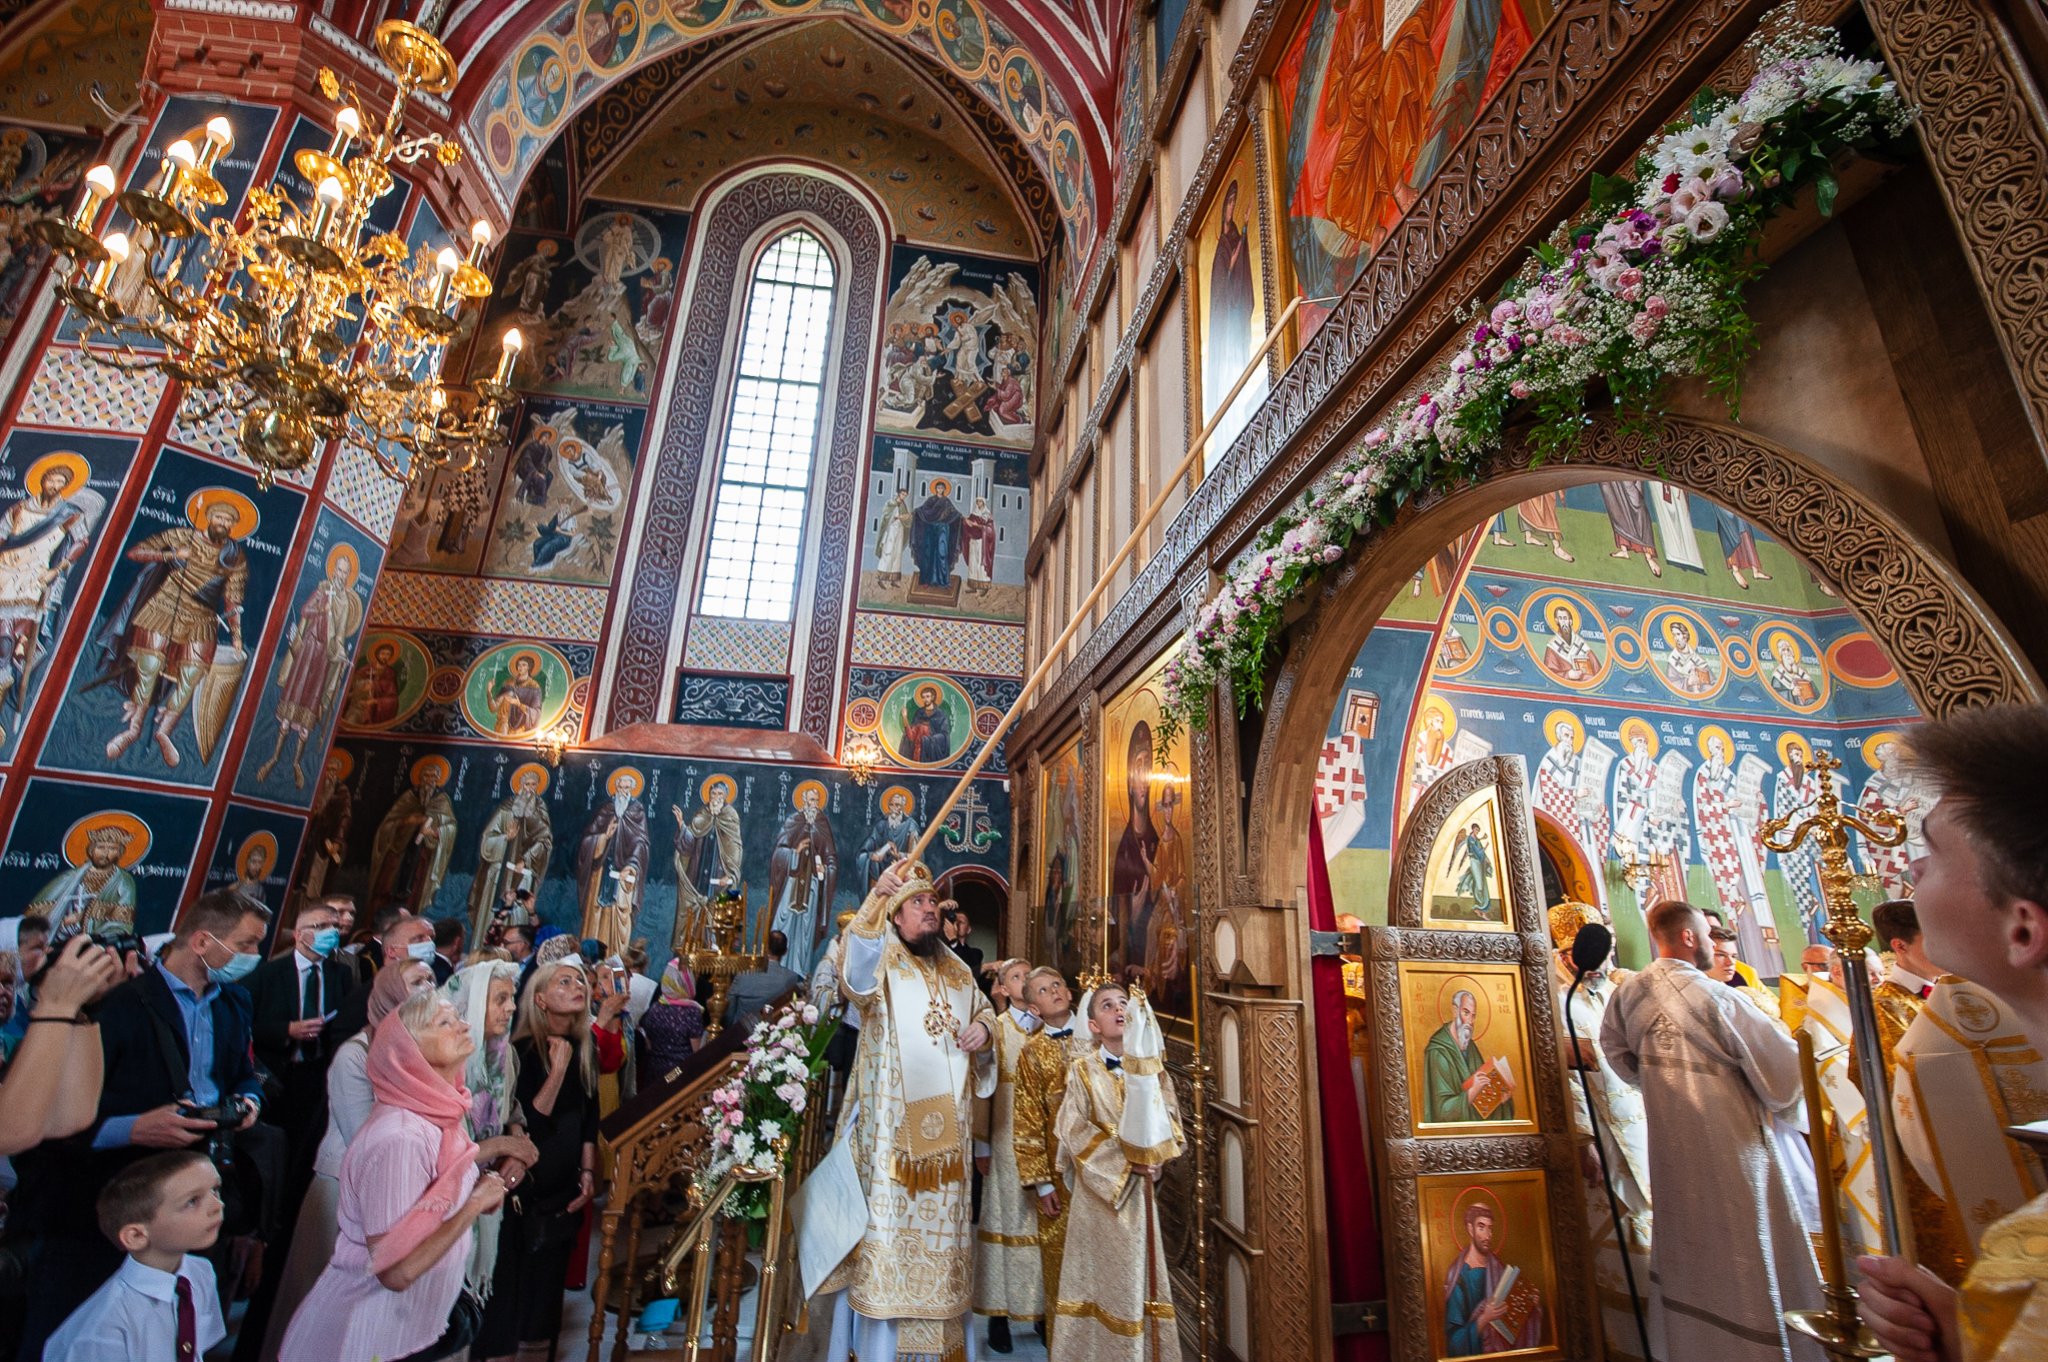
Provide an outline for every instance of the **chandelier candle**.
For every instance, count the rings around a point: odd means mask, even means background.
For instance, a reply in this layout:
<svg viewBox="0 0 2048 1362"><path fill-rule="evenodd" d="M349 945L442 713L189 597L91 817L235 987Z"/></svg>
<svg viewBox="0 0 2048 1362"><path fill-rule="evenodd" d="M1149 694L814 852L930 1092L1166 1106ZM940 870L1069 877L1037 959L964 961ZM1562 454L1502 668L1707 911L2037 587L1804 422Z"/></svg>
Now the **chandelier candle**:
<svg viewBox="0 0 2048 1362"><path fill-rule="evenodd" d="M501 343L501 353L498 366L493 376L493 383L502 388L510 388L512 375L523 346L523 335L517 327L512 327L504 333Z"/></svg>
<svg viewBox="0 0 2048 1362"><path fill-rule="evenodd" d="M130 253L130 243L126 234L116 231L108 234L101 243L104 255L92 271L88 286L94 295L104 295L115 269L127 259Z"/></svg>
<svg viewBox="0 0 2048 1362"><path fill-rule="evenodd" d="M354 141L361 133L360 116L354 106L344 106L337 114L335 120L335 133L327 153L330 159L339 162L347 156Z"/></svg>

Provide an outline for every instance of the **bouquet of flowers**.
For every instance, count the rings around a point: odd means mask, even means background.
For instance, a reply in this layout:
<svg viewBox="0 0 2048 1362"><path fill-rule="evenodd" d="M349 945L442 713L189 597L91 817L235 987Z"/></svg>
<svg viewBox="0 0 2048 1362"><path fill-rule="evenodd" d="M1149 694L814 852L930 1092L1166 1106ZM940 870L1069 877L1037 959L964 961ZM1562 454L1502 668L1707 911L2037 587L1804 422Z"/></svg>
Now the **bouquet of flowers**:
<svg viewBox="0 0 2048 1362"><path fill-rule="evenodd" d="M1589 389L1602 382L1625 424L1654 429L1658 389L1670 376L1698 375L1736 411L1743 367L1757 345L1742 290L1763 272L1757 249L1767 222L1810 187L1823 215L1836 198L1835 157L1905 131L1912 115L1879 63L1843 56L1836 32L1803 22L1789 6L1768 18L1756 40L1757 74L1738 96L1703 91L1682 119L1639 154L1632 178L1594 175L1587 215L1557 227L1491 307L1477 312L1467 343L1392 420L1376 428L1258 535L1164 671L1166 702L1156 733L1163 751L1182 725L1206 725L1210 695L1226 677L1234 684L1241 712L1260 697L1266 665L1277 647L1286 608L1367 529L1389 523L1403 502L1430 488L1471 476L1502 443L1509 419L1526 416L1536 459L1569 455L1586 426Z"/></svg>
<svg viewBox="0 0 2048 1362"><path fill-rule="evenodd" d="M785 1168L810 1100L810 1084L826 1064L825 1049L840 1024L838 1018L822 1018L818 1008L798 997L772 1016L757 1022L749 1037L745 1064L712 1093L701 1117L710 1135L712 1157L695 1181L707 1196L735 1166L766 1170L780 1162ZM726 1216L765 1221L769 1209L766 1183L746 1183L737 1187L725 1205Z"/></svg>

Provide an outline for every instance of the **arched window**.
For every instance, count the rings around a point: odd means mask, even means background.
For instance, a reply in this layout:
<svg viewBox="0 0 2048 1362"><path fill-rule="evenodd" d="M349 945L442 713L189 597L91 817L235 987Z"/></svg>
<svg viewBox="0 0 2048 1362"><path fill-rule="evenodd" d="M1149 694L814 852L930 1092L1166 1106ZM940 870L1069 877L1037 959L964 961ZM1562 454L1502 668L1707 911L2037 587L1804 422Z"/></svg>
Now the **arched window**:
<svg viewBox="0 0 2048 1362"><path fill-rule="evenodd" d="M749 283L731 403L722 448L698 613L778 622L792 619L802 556L802 541L818 439L834 306L835 275L832 260L818 237L800 227L773 239L762 254Z"/></svg>

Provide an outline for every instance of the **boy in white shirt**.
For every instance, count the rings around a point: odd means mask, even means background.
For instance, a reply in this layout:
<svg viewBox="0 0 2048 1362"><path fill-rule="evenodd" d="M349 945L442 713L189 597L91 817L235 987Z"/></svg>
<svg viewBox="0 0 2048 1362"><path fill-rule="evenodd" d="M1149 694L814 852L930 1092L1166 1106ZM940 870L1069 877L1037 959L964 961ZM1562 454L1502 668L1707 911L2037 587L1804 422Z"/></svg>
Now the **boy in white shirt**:
<svg viewBox="0 0 2048 1362"><path fill-rule="evenodd" d="M216 1243L223 1217L219 1174L203 1152L187 1150L151 1155L124 1168L110 1180L97 1200L100 1229L129 1255L120 1268L60 1326L44 1346L43 1362L195 1362L226 1335L212 1265L197 1255Z"/></svg>

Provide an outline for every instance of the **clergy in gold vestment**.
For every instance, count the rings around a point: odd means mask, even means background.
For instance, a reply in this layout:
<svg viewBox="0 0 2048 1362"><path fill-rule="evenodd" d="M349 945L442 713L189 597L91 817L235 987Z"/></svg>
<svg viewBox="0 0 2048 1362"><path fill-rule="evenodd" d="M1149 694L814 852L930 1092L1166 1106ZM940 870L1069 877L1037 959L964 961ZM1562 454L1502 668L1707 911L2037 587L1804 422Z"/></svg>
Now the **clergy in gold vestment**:
<svg viewBox="0 0 2048 1362"><path fill-rule="evenodd" d="M1678 1362L1820 1362L1821 1350L1784 1326L1781 1312L1821 1306L1819 1275L1772 1124L1778 1115L1798 1123L1803 1105L1797 1047L1742 995L1713 981L1702 971L1713 960L1706 917L1692 905L1669 900L1652 908L1648 921L1659 958L1615 993L1603 1019L1601 1047L1619 1077L1641 1088L1648 1122L1651 1177L1657 1192L1650 1298L1651 1347L1656 1356Z"/></svg>
<svg viewBox="0 0 2048 1362"><path fill-rule="evenodd" d="M841 992L860 1016L858 1055L837 1138L850 1141L853 1163L866 1199L866 1228L858 1245L820 1286L821 1296L844 1290L852 1313L850 1349L863 1362L888 1362L895 1357L941 1360L963 1347L962 1322L970 1309L973 1251L968 1172L970 1097L990 1095L996 1075L989 1047L995 1017L968 970L941 942L936 898L928 872L914 861L885 871L837 945Z"/></svg>
<svg viewBox="0 0 2048 1362"><path fill-rule="evenodd" d="M990 1317L992 1333L999 1342L1005 1331L993 1324L995 1320L1038 1322L1043 1316L1044 1302L1036 1199L1019 1173L1016 1139L1018 1109L1016 1083L1019 1059L1040 1023L1022 1004L1023 985L1030 965L1022 960L1005 960L998 970L998 980L1009 1005L996 1022L994 1046L998 1075L989 1110L988 1153L976 1239L974 1313Z"/></svg>
<svg viewBox="0 0 2048 1362"><path fill-rule="evenodd" d="M1619 1362L1638 1362L1641 1350L1622 1254L1629 1253L1637 1291L1648 1290L1652 1224L1647 1126L1641 1092L1618 1076L1599 1049L1602 1022L1613 995L1633 974L1612 968L1612 957L1599 969L1589 971L1575 990L1571 949L1581 927L1601 919L1593 906L1566 902L1549 909L1559 1040L1564 1054L1573 1130L1581 1149L1582 1193L1593 1255L1596 1287L1608 1357ZM1609 1181L1621 1210L1618 1225L1606 1195ZM1595 1125L1605 1158L1606 1182L1594 1143ZM1593 1100L1589 1118L1587 1092Z"/></svg>
<svg viewBox="0 0 2048 1362"><path fill-rule="evenodd" d="M1908 1154L1899 1172L1917 1260L1953 1286L1960 1284L1974 1251L1961 1217L1953 1186L1943 1192L1941 1179L1930 1180L1908 1146L1903 1122L1896 1118L1901 1075L1897 1048L1934 993L1940 970L1925 957L1915 905L1908 899L1880 903L1872 915L1878 941L1893 953L1893 963L1873 992L1877 1036L1884 1061L1902 1147ZM2011 1166L2015 1149L2001 1133L2002 1122L1979 1125L1951 1154ZM1998 1202L1996 1211L1983 1215L1979 1228L2019 1205L2024 1195ZM1868 1092L1853 1056L1850 1074L1859 1089ZM2029 1185L2028 1194L2043 1190L2039 1185Z"/></svg>
<svg viewBox="0 0 2048 1362"><path fill-rule="evenodd" d="M1050 1354L1051 1362L1145 1362L1179 1356L1177 1329L1154 1193L1160 1168L1183 1151L1183 1138L1177 1119L1170 1119L1170 1133L1157 1144L1134 1149L1121 1137L1126 1093L1123 1052L1127 999L1120 987L1105 983L1084 998L1095 1051L1071 1064L1057 1123L1059 1158L1071 1205ZM1158 1071L1155 1076L1168 1114L1175 1108L1171 1078Z"/></svg>
<svg viewBox="0 0 2048 1362"><path fill-rule="evenodd" d="M1016 1066L1014 1127L1017 1172L1034 1204L1043 1287L1048 1307L1044 1323L1049 1340L1057 1324L1051 1307L1056 1301L1071 1198L1058 1181L1056 1122L1065 1096L1068 1065L1088 1054L1093 1047L1085 1032L1077 1029L1069 987L1057 968L1039 967L1028 974L1022 994L1028 1008L1040 1024L1025 1044Z"/></svg>

